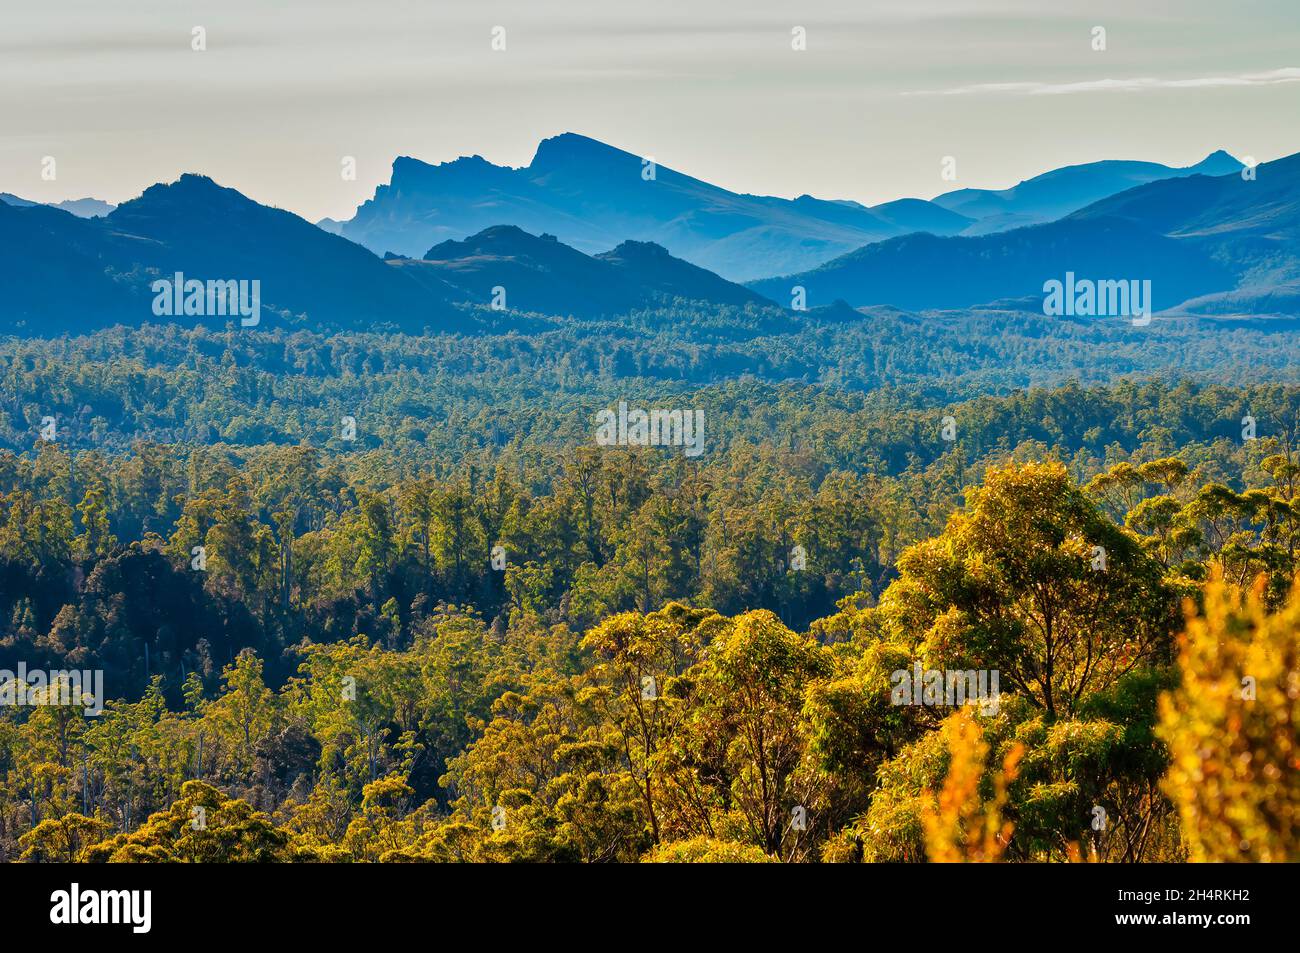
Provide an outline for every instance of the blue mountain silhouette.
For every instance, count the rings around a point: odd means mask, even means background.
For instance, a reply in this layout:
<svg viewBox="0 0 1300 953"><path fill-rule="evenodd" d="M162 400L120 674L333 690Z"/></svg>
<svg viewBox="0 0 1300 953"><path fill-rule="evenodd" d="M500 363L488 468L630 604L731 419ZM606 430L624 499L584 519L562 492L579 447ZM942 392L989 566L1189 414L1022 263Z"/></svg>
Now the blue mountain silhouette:
<svg viewBox="0 0 1300 953"><path fill-rule="evenodd" d="M1005 190L962 189L943 194L932 200L934 204L976 220L962 232L967 235L986 234L1026 225L1054 221L1104 198L1149 182L1193 175L1219 176L1241 171L1242 163L1220 149L1193 166L1176 168L1152 162L1109 160L1064 167L1033 177Z"/></svg>
<svg viewBox="0 0 1300 953"><path fill-rule="evenodd" d="M738 194L659 165L654 167L652 180L643 158L572 132L541 141L531 165L519 169L497 166L477 156L434 165L404 156L394 161L390 183L379 187L348 222L321 224L377 252L392 251L415 257L437 242L462 239L497 224L512 224L535 234L548 233L583 252L596 253L629 239L657 243L679 257L732 280L754 278L777 271L809 267L865 243L922 229L953 235L970 224L970 219L921 200L907 200L876 208L803 196L793 199Z"/></svg>
<svg viewBox="0 0 1300 953"><path fill-rule="evenodd" d="M1224 176L1195 175L1155 181L1100 200L1057 221L983 236L911 235L870 244L806 272L752 282L748 286L778 301L789 303L792 287L804 287L808 306L825 305L840 297L852 305L887 304L909 309L964 308L997 301L1042 302L1044 282L1071 272L1084 279L1151 279L1155 308L1214 313L1300 313L1300 172L1300 154L1257 166L1255 179L1244 179L1240 170Z"/></svg>
<svg viewBox="0 0 1300 953"><path fill-rule="evenodd" d="M0 204L0 238L8 252L0 258L0 294L6 302L0 327L25 333L78 331L118 323L137 324L154 320L152 282L182 273L187 279L259 280L265 328L280 322L313 329L396 329L415 331L466 327L472 320L455 304L490 302L493 288L505 287L510 309L585 316L623 314L667 297L736 305L767 303L756 293L670 255L658 245L628 242L593 258L550 237L532 235L515 226L496 226L460 242L442 242L421 259L381 258L361 246L324 231L287 211L266 207L201 175L186 174L174 183L154 185L104 218L85 219L45 206ZM170 320L207 320L177 316Z"/></svg>

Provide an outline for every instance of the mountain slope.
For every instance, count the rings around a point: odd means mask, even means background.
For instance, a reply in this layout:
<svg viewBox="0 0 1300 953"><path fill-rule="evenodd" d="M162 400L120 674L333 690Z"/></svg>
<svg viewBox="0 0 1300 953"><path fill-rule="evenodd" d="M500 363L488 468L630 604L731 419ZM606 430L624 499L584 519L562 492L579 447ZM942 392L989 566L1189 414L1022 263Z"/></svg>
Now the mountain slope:
<svg viewBox="0 0 1300 953"><path fill-rule="evenodd" d="M41 206L24 207L0 206L0 234L8 251L0 268L0 292L11 305L4 318L11 326L40 333L76 330L115 322L138 323L154 320L152 282L182 272L186 279L260 281L262 325L285 320L311 327L366 329L390 326L412 330L447 326L460 320L448 302L454 289L414 281L363 248L324 232L291 213L263 206L202 176L184 174L176 183L154 185L104 218L78 219L69 213ZM226 323L227 318L171 317L175 321Z"/></svg>
<svg viewBox="0 0 1300 953"><path fill-rule="evenodd" d="M80 219L70 213L40 205L18 206L0 202L0 299L0 331L33 334L75 333L120 322L139 323L150 310L144 276L131 276L131 259L98 220Z"/></svg>
<svg viewBox="0 0 1300 953"><path fill-rule="evenodd" d="M871 244L807 272L749 283L751 288L781 301L796 284L807 289L809 307L842 298L854 305L888 304L911 309L970 307L1000 300L1043 299L1043 282L1073 273L1081 279L1151 279L1155 309L1168 309L1188 301L1188 310L1230 314L1266 307L1273 313L1291 313L1300 285L1300 159L1300 154L1258 166L1256 181L1244 181L1240 175L1179 177L1150 183L1099 201L1058 221L989 235L946 237L912 235Z"/></svg>
<svg viewBox="0 0 1300 953"><path fill-rule="evenodd" d="M477 156L433 166L404 156L394 162L390 185L380 186L349 222L321 224L375 251L416 255L437 242L477 233L493 225L510 224L529 232L555 234L562 242L593 254L626 239L659 243L673 255L733 280L811 266L864 243L926 227L954 234L971 223L964 217L916 199L882 214L854 203L826 201L804 196L794 200L734 193L659 165L651 178L642 158L582 136L568 133L542 141L530 166L518 169L496 166Z"/></svg>
<svg viewBox="0 0 1300 953"><path fill-rule="evenodd" d="M1300 153L1256 166L1253 180L1239 174L1167 180L1104 199L1074 214L1075 219L1107 217L1143 222L1155 230L1180 237L1203 238L1232 236L1237 238L1270 237L1285 241L1300 239Z"/></svg>
<svg viewBox="0 0 1300 953"><path fill-rule="evenodd" d="M719 304L769 304L760 295L670 255L662 247L647 243L625 242L609 252L591 257L547 235L535 236L515 226L492 226L462 241L447 240L431 248L422 259L393 259L387 264L423 281L430 275L457 288L463 301L491 302L500 288L507 309L556 315L611 316L654 304L659 297L682 298Z"/></svg>
<svg viewBox="0 0 1300 953"><path fill-rule="evenodd" d="M1213 313L1241 313L1244 309L1273 313L1300 313L1296 303L1300 292L1300 153L1255 167L1254 178L1243 178L1240 174L1169 180L1108 198L1071 216L1079 222L1104 217L1143 224L1212 253L1241 277L1237 285L1218 295L1190 304L1188 309Z"/></svg>
<svg viewBox="0 0 1300 953"><path fill-rule="evenodd" d="M1044 281L1063 278L1068 270L1089 279L1152 279L1157 310L1223 288L1232 276L1203 252L1128 223L1108 219L1085 222L1058 222L986 236L949 237L915 234L869 245L806 273L750 283L751 288L772 298L788 300L794 286L806 288L808 307L827 305L839 297L856 307L883 304L911 310L963 308L1005 299L1042 298Z"/></svg>
<svg viewBox="0 0 1300 953"><path fill-rule="evenodd" d="M933 204L976 220L963 233L969 235L986 234L1058 219L1101 199L1149 182L1194 175L1220 176L1239 171L1242 163L1220 149L1193 166L1176 168L1157 163L1136 161L1102 161L1060 168L1026 180L1011 188L1003 190L963 189L943 194L932 200Z"/></svg>
<svg viewBox="0 0 1300 953"><path fill-rule="evenodd" d="M661 246L651 243L628 240L609 251L595 256L597 260L607 263L642 288L670 297L738 306L750 305L771 305L771 301L741 285L730 282L707 270L672 256Z"/></svg>
<svg viewBox="0 0 1300 953"><path fill-rule="evenodd" d="M200 278L260 279L263 307L341 326L358 327L387 323L415 328L418 314L431 312L431 292L389 268L377 256L341 238L327 234L290 212L263 206L202 176L184 174L175 184L150 186L139 198L123 204L106 219L108 226L153 241L140 247L141 260L162 270L185 270Z"/></svg>

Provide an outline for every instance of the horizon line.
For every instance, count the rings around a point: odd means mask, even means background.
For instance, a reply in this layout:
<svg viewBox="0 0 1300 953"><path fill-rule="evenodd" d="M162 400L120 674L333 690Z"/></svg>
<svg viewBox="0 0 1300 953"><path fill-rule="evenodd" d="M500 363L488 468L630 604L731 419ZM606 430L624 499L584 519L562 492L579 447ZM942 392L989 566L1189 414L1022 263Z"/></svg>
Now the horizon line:
<svg viewBox="0 0 1300 953"><path fill-rule="evenodd" d="M1220 146L1212 148L1198 159L1184 165L1177 165L1150 158L1115 158L1092 159L1048 168L1007 186L965 185L937 192L927 198L916 195L902 195L869 205L852 198L819 196L807 190L794 195L785 195L774 192L753 192L737 191L719 183L703 179L670 165L656 160L657 166L736 195L792 201L805 197L828 202L852 202L868 210L900 201L915 200L930 202L944 195L965 190L998 192L1013 189L1026 182L1052 172L1105 162L1142 162L1178 169L1190 168L1221 152L1238 162L1243 160ZM62 203L85 201L100 201L118 207L141 197L150 187L174 184L187 175L203 177L224 188L229 188L260 205L287 211L313 224L328 220L338 222L349 220L326 215L313 218L293 208L262 200L236 186L224 184L206 172L191 169L178 171L171 179L161 179L147 184L129 196L119 201L92 194L73 195L42 201L34 200L0 185L0 192L33 204L52 207ZM531 164L514 166L495 162L479 153L474 153L440 161L434 161L407 154L395 155L388 164L389 174L387 180L377 184L375 189L392 184L392 168L399 159L408 159L436 168L468 159L479 159L496 168L520 171L530 168ZM538 148L545 142L567 136L578 137L634 157L639 154L582 133L567 130L538 140ZM1254 165L1261 165L1299 154L1300 149L1266 159L1251 158ZM354 215L368 197L353 210Z"/></svg>

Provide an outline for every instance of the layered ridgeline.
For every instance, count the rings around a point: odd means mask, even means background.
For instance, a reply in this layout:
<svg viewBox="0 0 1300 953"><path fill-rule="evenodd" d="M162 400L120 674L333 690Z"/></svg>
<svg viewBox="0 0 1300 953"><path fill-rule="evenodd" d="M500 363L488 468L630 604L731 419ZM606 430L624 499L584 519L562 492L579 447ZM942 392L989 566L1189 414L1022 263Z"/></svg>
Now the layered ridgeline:
<svg viewBox="0 0 1300 953"><path fill-rule="evenodd" d="M1087 281L1149 282L1154 311L1178 310L1211 314L1300 314L1300 154L1222 176L1196 175L1155 181L1105 198L1054 222L979 237L911 235L871 244L806 272L750 283L753 289L788 304L793 287L803 288L810 306L843 299L854 305L887 304L910 309L972 307L994 303L1041 311L1046 281L1066 281L1068 274Z"/></svg>
<svg viewBox="0 0 1300 953"><path fill-rule="evenodd" d="M531 232L552 234L583 252L600 252L628 239L658 243L675 255L736 281L811 266L872 241L920 230L954 234L971 224L971 219L923 201L909 199L869 209L856 203L820 200L807 195L794 199L738 194L660 165L652 167L641 157L579 135L568 133L542 141L531 164L520 169L498 166L476 156L436 165L403 156L394 162L391 179L347 221L321 223L379 253L388 251L415 256L442 240L458 240L496 224L513 224Z"/></svg>
<svg viewBox="0 0 1300 953"><path fill-rule="evenodd" d="M42 204L69 212L79 217L86 218L101 217L108 214L114 210L117 206L102 200L90 197L67 200L51 203L39 203L5 192L0 192L0 203L18 207L30 207Z"/></svg>
<svg viewBox="0 0 1300 953"><path fill-rule="evenodd" d="M1061 217L1099 199L1148 181L1193 174L1222 174L1240 169L1240 164L1221 151L1186 169L1145 162L1105 161L1054 170L1002 191L964 189L928 201L908 198L868 207L852 201L818 199L806 194L794 199L738 194L661 165L650 168L644 158L577 134L568 133L542 141L530 165L518 169L495 165L477 156L435 165L404 156L394 162L391 179L346 222L324 220L321 224L380 253L390 251L414 257L440 241L461 239L495 224L513 224L531 232L550 233L582 251L597 252L627 238L663 244L671 253L735 281L805 270L865 244L919 231L939 235L980 234Z"/></svg>
<svg viewBox="0 0 1300 953"><path fill-rule="evenodd" d="M562 315L615 315L677 297L728 306L764 303L760 295L670 255L661 247L629 241L596 258L512 226L491 228L464 241L443 243L419 260L383 259L353 242L327 233L287 211L266 207L203 176L184 175L175 183L155 185L102 218L86 219L46 206L0 204L0 240L8 251L0 260L0 293L5 301L0 330L23 334L62 334L112 325L161 321L222 326L236 318L243 327L298 327L314 330L474 330L475 318L456 305L466 303ZM223 297L232 288L237 300Z"/></svg>
<svg viewBox="0 0 1300 953"><path fill-rule="evenodd" d="M1143 305L1209 314L1297 314L1297 156L1259 166L1253 176L1184 174L1232 162L1221 153L1183 171L1145 163L1098 163L1059 170L1002 193L958 192L939 197L985 218L957 215L939 204L907 199L868 209L853 203L737 195L582 137L567 135L545 141L527 169L504 169L474 158L437 166L399 159L393 178L337 235L194 174L155 187L105 214L89 218L21 200L0 202L0 291L6 304L0 330L51 335L147 321L314 329L407 332L497 329L519 312L610 319L679 299L711 306L829 308L839 299L850 306L887 305L914 311L984 307L1042 312L1045 281L1121 281L1143 286ZM978 221L1053 214L1086 198L1143 178L1159 179L1096 201L1053 222L984 235L953 235ZM854 249L810 270L740 286L724 276L781 262L816 263L844 249ZM404 254L374 252L391 241ZM835 314L855 320L842 305Z"/></svg>
<svg viewBox="0 0 1300 953"><path fill-rule="evenodd" d="M660 296L727 305L772 305L759 294L673 256L654 243L627 241L612 250L592 257L564 244L552 235L534 236L515 226L495 226L461 241L445 241L430 249L420 260L389 260L396 266L425 280L425 275L458 288L467 301L484 301L494 306L553 315L590 317L619 315L654 304Z"/></svg>
<svg viewBox="0 0 1300 953"><path fill-rule="evenodd" d="M1146 183L1191 175L1219 176L1240 172L1243 164L1221 149L1192 166L1176 168L1153 162L1109 160L1064 167L1028 179L1011 188L1001 190L961 189L940 195L932 200L934 204L976 220L962 234L981 235L1056 220L1102 199Z"/></svg>
<svg viewBox="0 0 1300 953"><path fill-rule="evenodd" d="M285 322L319 328L395 326L415 330L428 326L450 326L455 316L447 295L415 282L363 248L317 228L292 213L262 205L203 176L183 175L176 183L155 185L103 218L85 219L45 206L15 207L0 203L0 238L7 252L0 260L0 289L7 306L0 318L0 330L32 334L60 334L120 323L133 324L161 320L227 323L206 296L206 282L245 282L245 291L257 293L259 312L247 320L263 327ZM198 313L175 314L173 285L178 274L186 281L205 282ZM169 282L160 304L159 281Z"/></svg>

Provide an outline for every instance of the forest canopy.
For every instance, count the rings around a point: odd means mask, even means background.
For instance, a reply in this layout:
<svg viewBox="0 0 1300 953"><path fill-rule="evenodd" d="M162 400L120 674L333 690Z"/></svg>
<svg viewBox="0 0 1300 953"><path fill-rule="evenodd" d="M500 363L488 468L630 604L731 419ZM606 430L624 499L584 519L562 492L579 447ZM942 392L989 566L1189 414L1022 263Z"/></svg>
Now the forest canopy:
<svg viewBox="0 0 1300 953"><path fill-rule="evenodd" d="M939 374L933 351L872 350L891 326L779 328L754 309L699 320L689 347L663 346L682 313L638 314L624 344L571 321L469 338L113 330L62 342L0 341L0 670L52 672L51 694L74 672L103 673L103 714L48 703L0 706L0 858L33 861L544 861L1297 860L1296 552L1300 539L1300 387L1286 382L1211 384L1193 379L1056 380L1036 387L988 368ZM702 411L708 446L698 460L670 447L601 447L593 438L595 413L622 400ZM988 346L1018 349L1027 366L1056 344L1027 335Z"/></svg>

